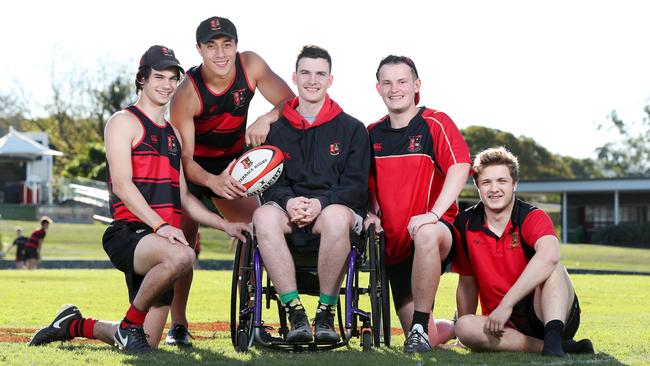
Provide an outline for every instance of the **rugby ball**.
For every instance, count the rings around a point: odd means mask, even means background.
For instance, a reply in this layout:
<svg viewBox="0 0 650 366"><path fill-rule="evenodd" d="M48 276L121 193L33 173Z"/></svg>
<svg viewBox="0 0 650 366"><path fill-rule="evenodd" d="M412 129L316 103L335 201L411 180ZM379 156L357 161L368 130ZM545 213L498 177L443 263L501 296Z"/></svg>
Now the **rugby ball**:
<svg viewBox="0 0 650 366"><path fill-rule="evenodd" d="M240 157L236 161L231 167L229 174L246 188L247 197L260 194L270 186L276 182L282 172L284 159L282 151L277 147L268 145L264 145L252 149L246 152Z"/></svg>

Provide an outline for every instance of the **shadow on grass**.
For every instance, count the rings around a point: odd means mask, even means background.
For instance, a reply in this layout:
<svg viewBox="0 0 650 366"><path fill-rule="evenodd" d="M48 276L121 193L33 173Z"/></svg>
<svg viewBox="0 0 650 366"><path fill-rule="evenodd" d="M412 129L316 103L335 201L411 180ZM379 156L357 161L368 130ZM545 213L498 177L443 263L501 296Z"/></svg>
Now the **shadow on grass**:
<svg viewBox="0 0 650 366"><path fill-rule="evenodd" d="M158 365L239 365L289 366L293 365L320 366L337 366L350 365L359 366L370 365L375 366L388 365L392 366L411 365L497 365L501 366L520 365L604 365L621 366L626 365L609 354L601 353L594 355L572 355L562 358L547 358L537 354L506 352L496 353L487 353L469 352L463 349L441 349L437 348L430 352L422 354L403 354L401 344L388 348L374 349L370 352L363 352L356 344L348 349L344 348L334 351L293 353L255 348L244 354L236 353L232 348L224 349L224 343L218 345L212 344L207 349L205 346L181 349L164 347L152 353L137 355L125 355L115 349L115 353L121 356L120 364L139 366ZM60 348L75 351L88 346L68 344Z"/></svg>

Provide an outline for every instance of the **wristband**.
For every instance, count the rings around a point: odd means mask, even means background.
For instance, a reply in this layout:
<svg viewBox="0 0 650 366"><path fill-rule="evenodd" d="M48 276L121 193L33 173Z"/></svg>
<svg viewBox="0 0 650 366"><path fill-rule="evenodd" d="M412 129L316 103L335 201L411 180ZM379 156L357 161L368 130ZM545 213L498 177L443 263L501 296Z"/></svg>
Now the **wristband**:
<svg viewBox="0 0 650 366"><path fill-rule="evenodd" d="M437 220L440 221L440 216L434 212L432 211L429 212L436 216Z"/></svg>
<svg viewBox="0 0 650 366"><path fill-rule="evenodd" d="M161 228L165 226L169 225L166 221L162 220L161 222L156 225L153 229L153 233L155 233Z"/></svg>

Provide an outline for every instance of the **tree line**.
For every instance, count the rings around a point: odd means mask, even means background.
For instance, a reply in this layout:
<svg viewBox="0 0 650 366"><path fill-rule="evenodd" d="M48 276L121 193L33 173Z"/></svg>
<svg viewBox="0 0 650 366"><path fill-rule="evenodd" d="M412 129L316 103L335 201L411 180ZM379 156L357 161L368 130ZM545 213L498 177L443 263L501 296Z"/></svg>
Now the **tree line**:
<svg viewBox="0 0 650 366"><path fill-rule="evenodd" d="M82 73L54 78L51 86L52 92L52 102L45 106L47 117L32 117L23 94L14 91L0 93L0 129L7 134L10 125L20 131L44 131L48 133L51 148L64 152L64 156L55 158L54 176L83 177L104 181L106 172L103 142L103 131L106 120L114 113L134 101L134 87L128 73L123 66L110 74L106 72L97 74L92 78ZM597 128L610 129L616 137L595 151L596 159L581 159L552 153L528 136L516 136L508 132L484 126L471 126L460 130L473 153L489 147L505 146L520 158L522 180L557 179L583 179L609 177L650 177L650 105L645 107L641 130L631 122L622 121L614 110Z"/></svg>

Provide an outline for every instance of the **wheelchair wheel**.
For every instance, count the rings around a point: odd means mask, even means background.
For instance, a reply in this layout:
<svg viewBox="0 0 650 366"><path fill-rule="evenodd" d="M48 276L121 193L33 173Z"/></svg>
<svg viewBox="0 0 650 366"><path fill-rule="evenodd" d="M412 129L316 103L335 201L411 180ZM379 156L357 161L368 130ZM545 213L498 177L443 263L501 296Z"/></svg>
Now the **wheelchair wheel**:
<svg viewBox="0 0 650 366"><path fill-rule="evenodd" d="M248 335L245 331L240 331L237 336L237 343L235 346L236 351L239 352L243 353L248 351L249 339Z"/></svg>
<svg viewBox="0 0 650 366"><path fill-rule="evenodd" d="M372 347L372 335L370 331L364 331L362 334L362 340L361 338L363 352L364 351L365 352L371 351Z"/></svg>
<svg viewBox="0 0 650 366"><path fill-rule="evenodd" d="M390 288L385 267L385 238L383 234L381 234L378 239L379 267L379 274L381 293L381 307L383 342L384 346L390 347L391 341L391 311Z"/></svg>
<svg viewBox="0 0 650 366"><path fill-rule="evenodd" d="M378 257L378 245L377 236L373 225L368 230L367 249L369 253L370 279L369 278L370 288L371 315L372 335L375 346L379 346L381 338L382 320L382 309L380 288L380 271ZM364 342L363 348L366 347ZM365 337L365 333L361 335Z"/></svg>
<svg viewBox="0 0 650 366"><path fill-rule="evenodd" d="M246 243L239 241L237 247L233 264L231 291L231 303L230 320L231 340L236 350L240 352L245 352L248 348L253 335L253 314L250 312L242 316L242 311L250 306L251 297L254 297L254 273L251 261L253 247L251 238L247 235L247 239Z"/></svg>

